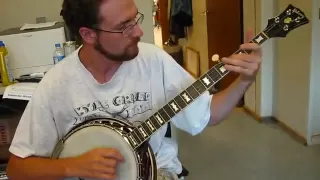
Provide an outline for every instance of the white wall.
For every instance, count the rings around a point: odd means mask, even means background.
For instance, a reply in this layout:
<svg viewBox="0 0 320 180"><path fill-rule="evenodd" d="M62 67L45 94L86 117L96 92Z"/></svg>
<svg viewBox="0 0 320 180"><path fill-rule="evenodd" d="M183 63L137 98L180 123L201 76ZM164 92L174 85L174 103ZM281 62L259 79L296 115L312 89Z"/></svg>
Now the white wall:
<svg viewBox="0 0 320 180"><path fill-rule="evenodd" d="M272 104L273 104L273 96L273 88L274 69L273 69L275 58L275 39L270 39L262 45L263 51L261 69L257 76L256 81L248 90L245 95L245 105L246 107L260 116L272 116L273 112ZM255 28L255 34L259 33L267 27L267 23L268 19L274 17L279 12L274 12L275 8L275 4L273 0L245 0L244 3L244 26L245 30L250 27Z"/></svg>
<svg viewBox="0 0 320 180"><path fill-rule="evenodd" d="M263 96L261 96L260 107L260 115L263 116L268 116L272 115L273 111L272 107L273 103L273 98L269 98L273 96L273 92L274 86L273 88L274 71L273 66L274 68L275 54L275 48L274 44L276 40L272 38L263 44L263 53L262 58L263 60L261 66L261 72L263 72L260 77L261 79L261 94L263 94ZM274 10L275 4L273 0L269 0L267 1L261 1L260 8L261 6L261 12L260 31L264 30L267 26L268 22L268 19L273 17L279 13Z"/></svg>
<svg viewBox="0 0 320 180"><path fill-rule="evenodd" d="M267 18L271 17L273 10L273 15L277 15L282 12L290 3L299 8L307 15L310 23L292 31L283 39L280 38L269 41L263 45L264 54L263 59L262 68L257 79L255 89L256 93L251 93L254 91L248 91L246 94L247 99L254 99L253 96L255 96L255 103L257 108L252 110L261 117L268 116L273 116L283 123L298 134L306 139L309 145L317 143L320 143L319 134L320 136L320 114L318 108L320 105L320 86L317 80L320 76L320 64L319 60L320 54L319 50L320 46L320 38L317 32L320 32L319 13L320 4L319 0L287 0L275 1L271 7L270 0L257 0L256 4L261 13L257 15L257 20L262 22L257 25L262 28L266 23ZM252 102L250 101L246 102L246 107L252 107Z"/></svg>
<svg viewBox="0 0 320 180"><path fill-rule="evenodd" d="M312 46L311 67L310 89L309 114L309 119L308 128L309 130L308 135L310 143L315 143L320 144L320 138L319 140L320 130L320 109L319 111L320 103L320 85L319 81L320 75L320 59L319 61L320 53L320 34L319 36L320 28L319 12L320 5L320 1L318 0L313 0L313 16L312 20L313 24L312 31Z"/></svg>
<svg viewBox="0 0 320 180"><path fill-rule="evenodd" d="M293 130L299 135L308 139L308 118L309 98L311 54L312 36L312 22L289 33L286 38L277 41L277 59L275 62L276 79L275 86L275 93L277 97L273 105L275 108L274 116ZM303 11L310 20L312 21L312 0L303 0L305 1L297 0L283 0L277 2L278 11L282 10L286 7L288 3L292 3Z"/></svg>
<svg viewBox="0 0 320 180"><path fill-rule="evenodd" d="M24 23L36 23L36 17L40 17L45 16L48 21L62 21L60 16L60 12L63 0L1 0L1 10L2 16L0 16L0 30L3 30L9 28L17 27L21 27ZM144 21L142 27L144 31L144 35L142 41L153 43L154 41L153 27L152 16L152 0L135 0L138 8L145 16Z"/></svg>
<svg viewBox="0 0 320 180"><path fill-rule="evenodd" d="M62 3L62 0L26 0L28 1L22 0L1 0L1 8L0 25L0 29L4 29L22 26L24 23L36 23L36 17L40 17L43 16L47 17L47 21L52 21L61 20L60 16L60 12Z"/></svg>
<svg viewBox="0 0 320 180"><path fill-rule="evenodd" d="M141 40L145 42L154 43L154 36L153 21L152 10L152 6L153 0L135 0L135 2L139 11L144 14L144 21L142 25L141 25L144 32L144 35Z"/></svg>

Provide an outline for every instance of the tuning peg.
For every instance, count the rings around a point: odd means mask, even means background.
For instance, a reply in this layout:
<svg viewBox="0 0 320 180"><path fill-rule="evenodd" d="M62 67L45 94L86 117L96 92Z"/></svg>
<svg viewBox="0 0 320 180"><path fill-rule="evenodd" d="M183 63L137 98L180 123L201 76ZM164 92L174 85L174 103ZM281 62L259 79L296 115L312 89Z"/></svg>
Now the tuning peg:
<svg viewBox="0 0 320 180"><path fill-rule="evenodd" d="M220 61L219 56L218 54L214 54L212 57L212 61L215 62L219 62Z"/></svg>

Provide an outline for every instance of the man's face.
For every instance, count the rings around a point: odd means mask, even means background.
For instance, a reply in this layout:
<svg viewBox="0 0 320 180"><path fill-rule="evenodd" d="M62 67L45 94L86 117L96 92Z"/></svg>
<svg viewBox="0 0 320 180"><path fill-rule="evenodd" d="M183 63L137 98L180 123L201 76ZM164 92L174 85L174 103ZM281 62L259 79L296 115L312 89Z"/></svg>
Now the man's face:
<svg viewBox="0 0 320 180"><path fill-rule="evenodd" d="M97 34L97 38L94 46L96 50L103 54L107 58L111 60L118 61L127 61L132 59L136 57L139 53L138 44L143 33L140 27L139 28L139 24L135 24L139 17L143 18L141 14L139 14L133 0L109 0L102 3L100 7L100 17L102 20L98 29ZM102 30L116 32L125 31L125 33L113 33L101 31Z"/></svg>

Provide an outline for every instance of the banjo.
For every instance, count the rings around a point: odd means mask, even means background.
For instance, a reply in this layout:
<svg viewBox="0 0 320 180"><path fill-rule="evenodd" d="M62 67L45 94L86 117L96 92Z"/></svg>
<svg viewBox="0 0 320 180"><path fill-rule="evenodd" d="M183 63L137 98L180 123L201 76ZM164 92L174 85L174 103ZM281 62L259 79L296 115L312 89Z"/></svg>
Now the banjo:
<svg viewBox="0 0 320 180"><path fill-rule="evenodd" d="M224 68L224 64L220 62L214 66L206 73L199 78L182 92L141 124L137 126L130 124L121 120L110 118L98 118L86 121L72 128L63 138L59 140L54 149L51 158L55 159L71 157L77 156L99 147L106 147L118 149L125 158L125 162L119 165L117 171L117 180L157 180L157 167L154 154L148 141L155 132L171 120L174 116L180 112L227 75L230 72ZM299 9L290 4L282 13L275 17L268 20L267 27L249 42L253 43L261 44L271 38L278 37L285 37L290 31L303 25L309 23L309 21L303 12ZM251 53L240 49L234 53ZM82 178L75 177L67 179L74 180L78 180Z"/></svg>

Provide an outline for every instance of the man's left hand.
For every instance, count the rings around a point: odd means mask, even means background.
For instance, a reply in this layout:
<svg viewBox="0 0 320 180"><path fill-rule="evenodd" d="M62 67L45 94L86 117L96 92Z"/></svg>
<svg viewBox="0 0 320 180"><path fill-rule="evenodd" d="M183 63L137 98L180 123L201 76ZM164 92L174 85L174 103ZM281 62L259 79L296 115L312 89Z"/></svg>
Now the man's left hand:
<svg viewBox="0 0 320 180"><path fill-rule="evenodd" d="M226 65L224 67L228 70L234 72L241 74L240 75L241 80L251 83L251 82L255 81L256 76L260 68L262 51L261 46L255 43L245 43L240 46L240 49L245 50L248 52L252 52L248 54L243 53L241 54L235 54L227 58L222 58L222 62ZM251 37L250 35L246 37Z"/></svg>

